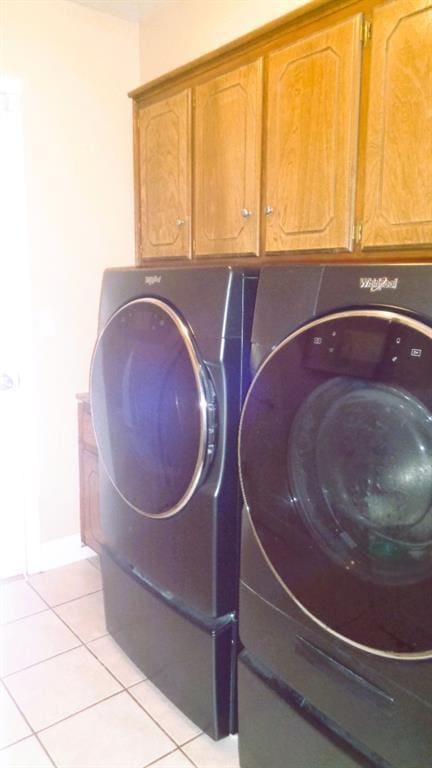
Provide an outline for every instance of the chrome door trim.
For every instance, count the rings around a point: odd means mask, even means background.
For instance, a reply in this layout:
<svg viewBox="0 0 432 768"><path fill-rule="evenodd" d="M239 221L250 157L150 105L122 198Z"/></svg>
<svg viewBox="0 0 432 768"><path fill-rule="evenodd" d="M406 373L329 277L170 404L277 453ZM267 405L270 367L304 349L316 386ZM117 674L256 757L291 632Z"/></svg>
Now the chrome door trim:
<svg viewBox="0 0 432 768"><path fill-rule="evenodd" d="M93 391L92 380L95 356L100 342L108 328L118 315L135 304L150 304L165 312L173 322L180 334L187 350L191 364L199 397L200 432L198 454L194 470L189 485L183 495L176 504L171 507L165 512L157 513L141 510L129 501L117 486L110 474L104 461L93 419L93 409L91 408L93 426L98 452L105 470L110 480L120 497L133 509L140 514L153 519L158 519L171 517L179 512L190 500L199 484L206 464L206 457L208 426L208 403L206 391L206 381L207 375L201 362L190 332L186 324L171 306L159 299L151 297L144 297L125 303L108 320L98 337L93 351L90 368L90 405L92 405L92 395Z"/></svg>
<svg viewBox="0 0 432 768"><path fill-rule="evenodd" d="M399 322L421 333L432 340L432 328L422 322L394 311L374 309L365 310L346 310L325 315L307 323L291 333L275 346L259 367L248 390L243 407L240 420L238 438L238 462L240 483L244 504L244 509L248 517L252 532L266 563L277 580L296 605L316 624L324 630L350 646L380 657L397 659L403 661L414 661L432 658L432 650L412 653L402 653L379 650L356 642L342 635L321 621L304 606L287 586L276 570L265 550L257 533L251 514L246 495L243 479L241 453L240 447L243 428L243 421L249 398L254 388L255 383L269 362L282 349L299 335L325 322L343 318L358 317L370 317ZM277 611L282 610L274 606Z"/></svg>

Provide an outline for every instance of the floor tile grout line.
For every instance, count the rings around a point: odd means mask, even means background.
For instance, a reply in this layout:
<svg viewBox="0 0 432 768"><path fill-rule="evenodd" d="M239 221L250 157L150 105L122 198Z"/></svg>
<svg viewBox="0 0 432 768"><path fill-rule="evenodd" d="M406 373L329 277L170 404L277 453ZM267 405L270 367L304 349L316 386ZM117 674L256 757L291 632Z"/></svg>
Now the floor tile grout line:
<svg viewBox="0 0 432 768"><path fill-rule="evenodd" d="M33 731L25 736L24 736L11 743L7 744L0 748L0 755L1 757L1 753L10 748L24 741L29 738L31 738L37 734Z"/></svg>
<svg viewBox="0 0 432 768"><path fill-rule="evenodd" d="M31 729L31 735L35 736L48 756L55 766L53 759L37 735L43 733L50 728L94 707L103 702L112 698L120 693L126 692L131 700L141 708L144 712L170 740L174 744L174 749L164 755L159 756L156 760L151 763L146 765L145 768L152 765L159 760L179 750L191 764L196 768L195 762L181 748L198 739L202 735L202 731L198 734L187 741L180 745L176 743L174 739L146 708L132 694L129 689L138 686L141 682L146 682L148 678L133 684L128 688L116 676L101 660L89 646L90 643L103 637L109 636L109 632L95 638L84 640L76 633L56 611L55 608L74 602L89 595L95 594L101 591L103 595L103 589L96 590L65 602L54 605L49 605L45 599L30 582L27 582L32 589L42 600L47 607L65 626L79 641L79 645L67 650L54 655L22 669L8 674L6 678L56 657L63 655L82 646L86 648L95 659L110 675L120 686L120 690L59 720L37 731L34 730L22 712L25 721ZM21 710L6 685L8 693L20 712ZM43 610L31 615L36 615L45 611L46 609ZM97 566L93 566L98 570Z"/></svg>
<svg viewBox="0 0 432 768"><path fill-rule="evenodd" d="M81 644L87 645L87 643L104 637L109 634L108 630L104 633L95 637L90 638L86 640L80 637L76 631L69 625L63 617L56 612L54 608L51 609L53 613L64 625L73 635L79 639ZM104 617L104 624L105 622L105 615ZM106 629L106 624L105 627Z"/></svg>
<svg viewBox="0 0 432 768"><path fill-rule="evenodd" d="M50 753L43 743L39 738L38 733L34 733L37 740L44 752L45 752L55 768L57 768L57 765Z"/></svg>
<svg viewBox="0 0 432 768"><path fill-rule="evenodd" d="M32 668L37 666L45 662L58 657L66 654L72 651L77 649L80 645L84 646L85 644L80 640L79 644L71 647L47 657L39 660L33 663L21 668L8 673L0 677L1 681L5 684L8 679L14 675L18 674Z"/></svg>
<svg viewBox="0 0 432 768"><path fill-rule="evenodd" d="M21 715L25 722L28 727L30 728L31 734L29 734L23 738L27 738L31 735L35 735L35 731L32 726L28 719L15 699L15 698L9 689L5 685L3 680L2 684L18 711ZM19 742L13 742L13 744L8 745L12 747L12 745ZM22 739L17 740L21 741Z"/></svg>
<svg viewBox="0 0 432 768"><path fill-rule="evenodd" d="M7 622L1 625L3 627L5 626L9 626L13 624L17 624L35 616L40 615L40 614L49 611L47 610L52 610L50 606L47 605L46 608L43 609L33 614L29 614L28 616L23 616L9 622Z"/></svg>
<svg viewBox="0 0 432 768"><path fill-rule="evenodd" d="M104 697L76 711L69 714L55 722L41 728L35 731L35 735L39 735L44 733L50 729L56 727L61 724L81 714L82 713L94 708L100 704L112 699L125 691L119 690Z"/></svg>
<svg viewBox="0 0 432 768"><path fill-rule="evenodd" d="M42 728L36 729L33 727L12 693L6 685L7 694L8 693L18 710L23 717L26 723L30 728L33 736L43 732L52 727L88 709L90 709L100 703L114 697L120 693L125 692L125 689L116 691L102 698L97 701L78 710ZM57 656L67 654L69 652L67 651ZM69 649L73 651L77 649Z"/></svg>
<svg viewBox="0 0 432 768"><path fill-rule="evenodd" d="M103 593L103 588L91 591L79 596L63 602L50 605L40 592L28 581L24 580L24 581L44 603L45 607L36 611L17 618L10 621L2 622L0 626L8 626L11 624L19 622L48 610L52 610L58 615L55 610L55 609L97 593L99 592Z"/></svg>
<svg viewBox="0 0 432 768"><path fill-rule="evenodd" d="M177 749L179 746L172 737L165 729L146 708L130 693L129 689L125 689L125 691L129 696L133 702L139 706L144 712L159 728L170 740ZM163 756L162 754L160 760ZM171 753L166 753L169 754Z"/></svg>
<svg viewBox="0 0 432 768"><path fill-rule="evenodd" d="M188 760L192 760L181 748L185 746L201 736L203 731L180 745L174 739L146 708L130 692L130 688L135 687L148 680L147 678L134 684L128 688L114 674L97 656L93 650L87 644L101 638L92 638L92 640L84 641L71 629L71 631L79 641L79 645L67 650L54 655L22 669L9 674L8 677L48 661L53 658L64 655L71 651L76 649L81 646L85 647L89 652L120 686L122 690L118 691L113 694L75 712L56 722L37 731L30 726L34 735L44 731L80 713L95 706L100 703L122 692L128 693L130 697L175 745L175 749L180 750ZM62 617L58 617L66 627L70 629ZM14 697L6 686L8 692L16 705ZM99 637L105 637L110 635L108 633ZM57 616L54 610L50 609L53 613ZM196 764L192 763L193 767Z"/></svg>
<svg viewBox="0 0 432 768"><path fill-rule="evenodd" d="M35 730L22 711L11 692L7 689L8 693L30 729L31 733L16 742L6 746L12 746L16 743L32 736L36 736L41 745L51 761L55 764L53 759L38 736L51 728L60 724L83 712L93 708L99 704L110 699L123 692L129 694L129 698L142 709L145 713L171 741L175 748L169 752L159 756L150 766L155 762L173 753L178 750L182 752L188 760L192 761L187 754L183 752L181 746L176 743L173 738L165 729L129 691L112 673L110 673L114 680L119 683L122 689L111 694L97 701L92 704L80 709L53 723L40 729ZM184 743L182 746L190 743L203 734L201 733ZM101 663L99 659L88 649L97 660ZM56 655L58 656L66 654L68 651ZM191 762L192 767L196 764ZM101 664L106 670L105 665ZM85 648L87 645L82 644ZM133 685L140 685L138 683Z"/></svg>
<svg viewBox="0 0 432 768"><path fill-rule="evenodd" d="M133 699L144 711L169 737L173 742L174 740L173 738L165 729L145 707L141 702L136 699L131 692L131 688L137 687L140 683L137 683L125 689L130 695ZM182 748L198 738L203 735L204 731L201 730L198 734L184 742L180 745L175 742L177 750L181 751L185 756L191 763L193 768L196 768L195 764L189 756L184 752ZM153 685L155 684L147 677L143 682L149 682ZM176 706L173 702L169 702L175 707ZM144 768L148 768L146 765Z"/></svg>
<svg viewBox="0 0 432 768"><path fill-rule="evenodd" d="M46 607L44 604L44 607L39 610L24 615L8 621L4 621L0 623L0 626L3 627L16 623L21 620L23 620L27 618L30 618L44 612L48 609Z"/></svg>
<svg viewBox="0 0 432 768"><path fill-rule="evenodd" d="M157 763L161 760L170 756L174 754L178 751L182 751L178 748L170 752L155 759L155 760L150 763L146 763L142 768L151 768L156 765L157 767ZM196 768L195 763L191 763L191 768ZM188 756L186 755L185 755L188 760L189 760Z"/></svg>
<svg viewBox="0 0 432 768"><path fill-rule="evenodd" d="M113 676L115 680L119 682L125 692L129 694L132 699L150 718L170 739L174 743L176 748L174 751L178 750L182 751L182 746L184 746L202 735L203 731L180 745L174 740L172 736L150 712L135 698L131 692L131 689L140 685L145 682L153 682L147 677L129 686L124 685L115 675L96 655L91 648L90 649L86 643L88 649L102 665ZM186 758L190 760L189 756L183 752ZM195 763L191 762L192 766L195 767ZM165 756L161 756L159 759ZM171 702L174 707L175 705Z"/></svg>
<svg viewBox="0 0 432 768"><path fill-rule="evenodd" d="M24 574L20 574L18 575L4 578L0 579L0 588L7 585L23 581L25 581L25 577L26 578Z"/></svg>
<svg viewBox="0 0 432 768"><path fill-rule="evenodd" d="M131 696L141 707L162 730L174 741L174 739L145 707L142 703L135 698L131 692L131 689L139 685L144 682L148 682L156 688L162 695L166 695L148 678L146 679L126 688L126 690ZM176 743L177 749L182 750L182 747L190 743L201 736L205 733L202 729L200 732L194 736L187 740L181 744ZM181 711L171 700L166 697L170 704L181 712ZM183 712L182 714L187 717ZM186 754L186 757L190 758Z"/></svg>
<svg viewBox="0 0 432 768"><path fill-rule="evenodd" d="M78 601L99 593L103 593L103 587L96 589L65 601L48 606L53 610ZM40 596L41 597L40 593L36 593Z"/></svg>
<svg viewBox="0 0 432 768"><path fill-rule="evenodd" d="M70 632L78 639L80 644L88 650L88 651L98 662L111 676L121 687L122 689L126 690L125 686L101 660L97 656L93 650L89 647L88 643L89 643L102 638L103 637L109 636L109 633L107 632L102 635L96 637L86 641L79 637L79 635L67 624L65 620L54 611L54 609L50 609L53 613ZM60 654L56 654L56 656L61 655L69 651L65 651ZM39 664L50 659L46 659L39 662ZM73 650L76 648L72 648L68 650ZM30 666L36 666L36 664Z"/></svg>
<svg viewBox="0 0 432 768"><path fill-rule="evenodd" d="M180 747L180 750L183 755L190 761L192 768L198 768L197 765L187 753ZM194 739L190 740L193 741L193 740ZM191 742L186 742L189 743ZM183 745L184 746L187 744Z"/></svg>
<svg viewBox="0 0 432 768"><path fill-rule="evenodd" d="M110 636L108 632L106 634L83 643L89 652L99 663L113 678L121 686L124 691L127 691L127 687L125 685L114 673L97 655L93 650L93 649L89 647L89 643L93 642L104 637Z"/></svg>
<svg viewBox="0 0 432 768"><path fill-rule="evenodd" d="M183 748L199 738L203 735L204 731L201 732L201 733L187 741L188 742L184 742L180 748L181 751L191 763L193 767L193 768L197 768L197 764L192 759L183 749Z"/></svg>
<svg viewBox="0 0 432 768"><path fill-rule="evenodd" d="M19 711L32 731L32 735L36 735L43 732L52 727L71 718L72 717L92 708L98 704L126 691L122 683L115 678L115 676L111 674L114 680L120 684L121 690L116 691L113 693L100 699L92 704L82 708L51 724L40 729L35 730L32 726L16 701L14 696L7 686L5 686L8 693ZM78 649L78 647L70 649L54 656L44 660L47 661L51 658L55 658L59 656L64 655L70 651ZM82 647L86 647L84 643L81 643ZM3 685L5 685L4 678L3 680ZM38 666L36 664L30 666ZM24 669L28 669L31 667L27 667ZM44 662L42 660L39 664Z"/></svg>

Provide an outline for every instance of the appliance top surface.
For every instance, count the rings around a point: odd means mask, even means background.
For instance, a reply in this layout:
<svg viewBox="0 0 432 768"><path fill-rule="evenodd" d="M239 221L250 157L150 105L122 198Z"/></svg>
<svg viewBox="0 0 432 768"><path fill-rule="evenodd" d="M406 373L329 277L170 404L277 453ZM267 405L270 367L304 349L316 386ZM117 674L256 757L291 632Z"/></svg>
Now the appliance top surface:
<svg viewBox="0 0 432 768"><path fill-rule="evenodd" d="M315 317L341 309L367 307L384 307L415 314L428 321L432 316L432 264L385 264L381 265L359 264L332 265L302 265L264 266L260 272L252 337L252 342L271 346L280 341L296 328Z"/></svg>
<svg viewBox="0 0 432 768"><path fill-rule="evenodd" d="M127 303L142 298L155 298L166 302L179 312L195 332L214 337L240 337L243 332L243 313L245 309L244 296L253 296L253 292L245 292L245 281L256 283L257 274L256 270L228 265L182 266L178 265L162 266L158 265L153 268L137 268L131 267L107 269L104 273L101 294L99 328L103 328L108 319L119 309Z"/></svg>

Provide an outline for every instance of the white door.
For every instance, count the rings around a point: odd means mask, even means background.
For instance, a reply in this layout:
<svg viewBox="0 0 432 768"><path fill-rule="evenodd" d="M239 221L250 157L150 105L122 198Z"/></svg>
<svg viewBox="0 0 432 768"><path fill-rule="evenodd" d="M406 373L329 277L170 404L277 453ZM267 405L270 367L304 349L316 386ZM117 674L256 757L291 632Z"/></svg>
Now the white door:
<svg viewBox="0 0 432 768"><path fill-rule="evenodd" d="M27 373L30 367L28 336L30 328L29 285L29 272L27 260L22 128L19 83L11 79L0 78L0 479L0 579L26 572L26 506L31 477L29 465L26 415L27 411Z"/></svg>

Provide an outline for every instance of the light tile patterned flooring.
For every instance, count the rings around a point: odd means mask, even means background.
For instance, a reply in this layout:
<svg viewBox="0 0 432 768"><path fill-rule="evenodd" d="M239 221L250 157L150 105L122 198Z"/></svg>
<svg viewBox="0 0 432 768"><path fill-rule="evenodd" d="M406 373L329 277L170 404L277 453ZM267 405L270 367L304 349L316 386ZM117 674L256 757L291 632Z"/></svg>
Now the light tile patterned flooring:
<svg viewBox="0 0 432 768"><path fill-rule="evenodd" d="M1 622L0 661L0 768L158 768L238 768L237 737L229 737L216 743L204 734L143 676L107 633L104 616L101 578L96 557L25 579L8 581L0 584L0 616Z"/></svg>

